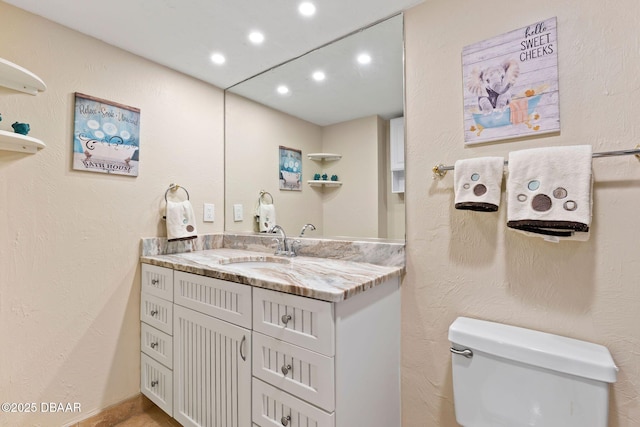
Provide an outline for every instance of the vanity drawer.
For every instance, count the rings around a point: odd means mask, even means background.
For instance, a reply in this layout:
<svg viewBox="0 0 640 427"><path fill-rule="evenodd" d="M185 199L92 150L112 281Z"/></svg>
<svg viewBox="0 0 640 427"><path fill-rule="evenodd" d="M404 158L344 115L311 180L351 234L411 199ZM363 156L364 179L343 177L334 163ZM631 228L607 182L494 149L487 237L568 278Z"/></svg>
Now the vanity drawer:
<svg viewBox="0 0 640 427"><path fill-rule="evenodd" d="M170 415L172 415L173 399L173 392L172 371L143 353L141 353L141 382L140 386L141 392L162 409Z"/></svg>
<svg viewBox="0 0 640 427"><path fill-rule="evenodd" d="M334 365L334 359L306 349L254 332L252 345L253 351L252 359L253 369L253 375L266 382L320 407L329 412L333 412L335 408Z"/></svg>
<svg viewBox="0 0 640 427"><path fill-rule="evenodd" d="M146 264L142 264L141 273L142 277L141 282L141 291L167 300L172 301L173 297L173 283L174 273L172 269Z"/></svg>
<svg viewBox="0 0 640 427"><path fill-rule="evenodd" d="M280 427L284 426L293 427L305 427L309 426L320 427L335 427L335 422L334 413L328 413L266 383L253 377L252 388L252 414L253 422L262 427Z"/></svg>
<svg viewBox="0 0 640 427"><path fill-rule="evenodd" d="M145 293L141 293L141 321L150 325L172 336L173 320L173 305L170 301Z"/></svg>
<svg viewBox="0 0 640 427"><path fill-rule="evenodd" d="M171 336L145 323L141 323L141 350L149 356L171 369L173 362L173 341Z"/></svg>
<svg viewBox="0 0 640 427"><path fill-rule="evenodd" d="M312 350L330 357L335 354L333 307L332 303L260 288L254 288L253 307L254 317L253 326L254 330L284 341Z"/></svg>
<svg viewBox="0 0 640 427"><path fill-rule="evenodd" d="M175 303L194 310L251 330L251 286L183 272L175 271L174 299Z"/></svg>

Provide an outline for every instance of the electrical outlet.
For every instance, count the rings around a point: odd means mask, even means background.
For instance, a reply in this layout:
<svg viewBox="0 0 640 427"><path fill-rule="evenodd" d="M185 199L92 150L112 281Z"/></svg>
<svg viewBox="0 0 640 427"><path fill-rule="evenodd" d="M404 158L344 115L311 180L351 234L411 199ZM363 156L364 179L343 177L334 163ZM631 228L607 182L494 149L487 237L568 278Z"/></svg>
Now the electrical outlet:
<svg viewBox="0 0 640 427"><path fill-rule="evenodd" d="M237 222L243 221L243 205L241 204L235 204L233 205L234 217L234 221Z"/></svg>
<svg viewBox="0 0 640 427"><path fill-rule="evenodd" d="M203 220L205 222L214 222L215 216L215 211L214 204L208 203L204 203L204 207Z"/></svg>

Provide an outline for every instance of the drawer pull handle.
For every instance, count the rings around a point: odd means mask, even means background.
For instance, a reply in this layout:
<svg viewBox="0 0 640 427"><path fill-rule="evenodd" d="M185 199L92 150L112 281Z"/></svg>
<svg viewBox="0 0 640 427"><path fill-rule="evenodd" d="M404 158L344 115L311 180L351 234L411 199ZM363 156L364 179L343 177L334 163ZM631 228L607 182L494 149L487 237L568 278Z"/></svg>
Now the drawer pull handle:
<svg viewBox="0 0 640 427"><path fill-rule="evenodd" d="M156 342L154 342L150 344L151 348L155 349L158 345L158 343Z"/></svg>
<svg viewBox="0 0 640 427"><path fill-rule="evenodd" d="M246 336L243 336L243 337L240 344L240 355L243 361L246 361L246 355L245 355L243 350L246 342Z"/></svg>
<svg viewBox="0 0 640 427"><path fill-rule="evenodd" d="M150 313L150 314L153 318L157 313L158 315L158 310L152 310Z"/></svg>
<svg viewBox="0 0 640 427"><path fill-rule="evenodd" d="M151 282L152 285L156 285L160 283L160 280L158 279L152 279Z"/></svg>
<svg viewBox="0 0 640 427"><path fill-rule="evenodd" d="M281 420L281 424L286 427L289 423L290 419L291 421L291 416L289 415L285 416L287 417L282 417Z"/></svg>
<svg viewBox="0 0 640 427"><path fill-rule="evenodd" d="M287 314L288 315L283 315L281 318L281 320L286 326L288 323L292 318L292 316Z"/></svg>
<svg viewBox="0 0 640 427"><path fill-rule="evenodd" d="M289 372L290 370L291 372L292 366L290 365L283 365L281 368L282 373L286 376Z"/></svg>
<svg viewBox="0 0 640 427"><path fill-rule="evenodd" d="M155 380L151 382L151 386L152 388L156 386L157 384L158 386L158 382L159 381Z"/></svg>

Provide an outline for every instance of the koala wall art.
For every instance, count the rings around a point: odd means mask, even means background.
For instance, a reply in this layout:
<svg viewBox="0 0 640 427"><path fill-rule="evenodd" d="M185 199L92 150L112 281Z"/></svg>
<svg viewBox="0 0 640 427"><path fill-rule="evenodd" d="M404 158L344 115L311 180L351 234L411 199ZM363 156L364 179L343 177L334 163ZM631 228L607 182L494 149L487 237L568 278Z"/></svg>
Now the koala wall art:
<svg viewBox="0 0 640 427"><path fill-rule="evenodd" d="M560 130L558 95L557 49L556 32L557 22L555 17L511 32L465 47L462 54L464 99L464 125L465 143L470 144L508 139L534 134L556 132Z"/></svg>

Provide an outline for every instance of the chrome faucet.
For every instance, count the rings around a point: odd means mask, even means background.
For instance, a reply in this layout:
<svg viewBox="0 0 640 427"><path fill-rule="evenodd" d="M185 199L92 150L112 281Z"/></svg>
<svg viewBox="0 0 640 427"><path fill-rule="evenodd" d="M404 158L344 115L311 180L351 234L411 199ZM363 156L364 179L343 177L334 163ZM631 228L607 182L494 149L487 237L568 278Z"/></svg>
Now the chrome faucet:
<svg viewBox="0 0 640 427"><path fill-rule="evenodd" d="M303 226L300 232L299 237L303 237L304 234L307 228L308 228L312 231L316 230L316 228L313 224L309 223Z"/></svg>
<svg viewBox="0 0 640 427"><path fill-rule="evenodd" d="M295 252L289 249L289 244L284 230L281 226L276 224L268 230L268 233L273 233L280 232L281 239L277 238L273 239L277 242L277 247L274 255L295 256Z"/></svg>

